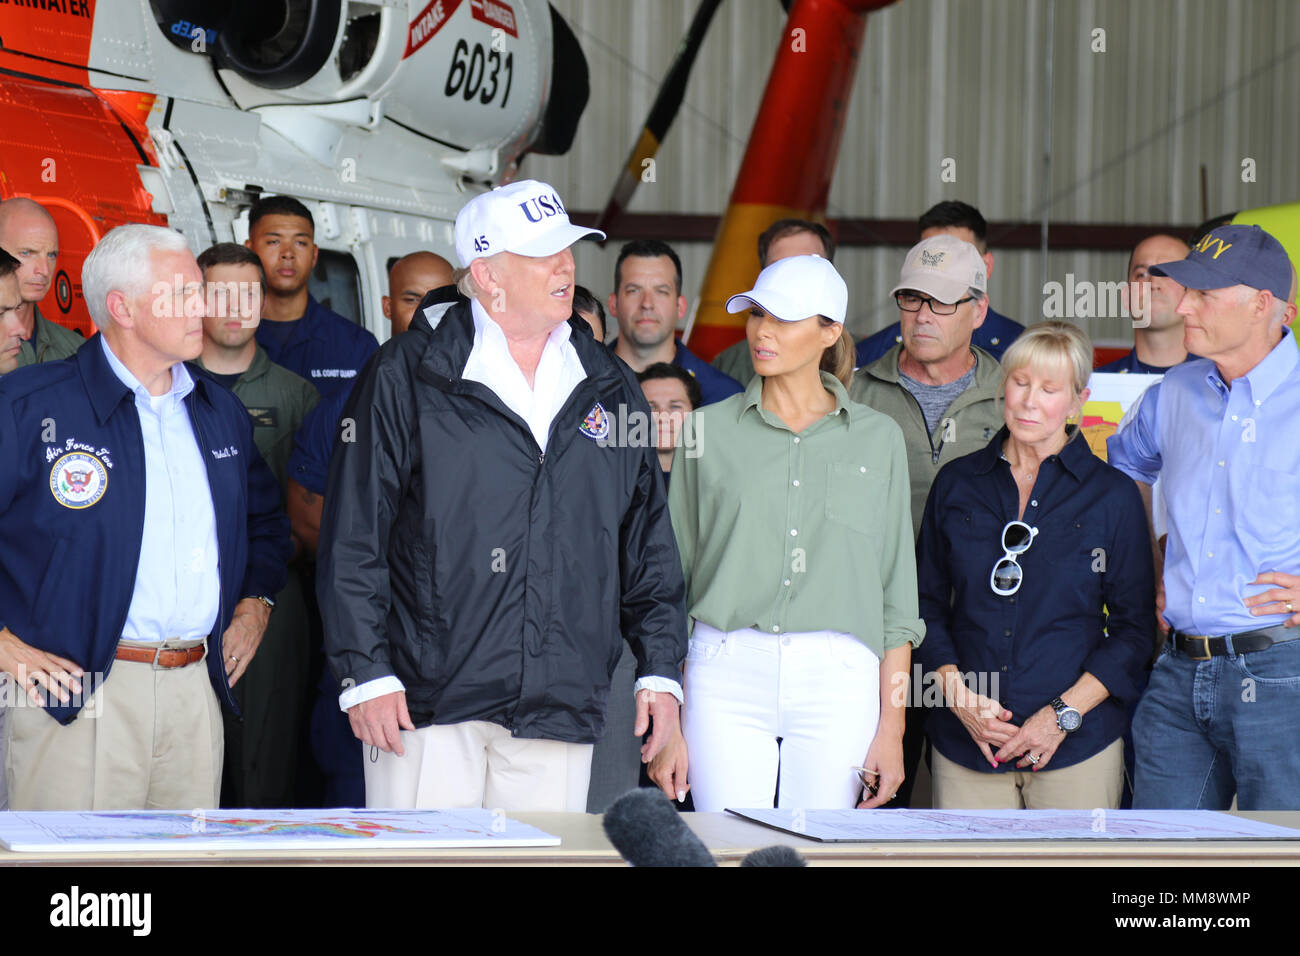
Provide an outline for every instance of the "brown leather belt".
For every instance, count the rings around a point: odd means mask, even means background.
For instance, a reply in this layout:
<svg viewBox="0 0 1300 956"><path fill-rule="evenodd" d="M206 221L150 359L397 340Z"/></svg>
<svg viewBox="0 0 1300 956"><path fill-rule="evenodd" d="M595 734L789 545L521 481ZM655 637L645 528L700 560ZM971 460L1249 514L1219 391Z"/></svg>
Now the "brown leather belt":
<svg viewBox="0 0 1300 956"><path fill-rule="evenodd" d="M155 669L163 668L167 669L183 667L203 659L205 652L205 646L200 644L189 648L179 648L159 647L155 649L141 647L117 646L115 655L116 659L134 662L152 664Z"/></svg>

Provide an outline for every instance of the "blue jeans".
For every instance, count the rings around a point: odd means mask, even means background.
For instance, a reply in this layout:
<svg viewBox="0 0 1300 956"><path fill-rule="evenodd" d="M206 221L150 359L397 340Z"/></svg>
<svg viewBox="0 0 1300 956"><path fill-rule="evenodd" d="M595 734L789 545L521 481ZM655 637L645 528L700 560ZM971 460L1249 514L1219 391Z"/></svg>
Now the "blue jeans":
<svg viewBox="0 0 1300 956"><path fill-rule="evenodd" d="M1166 645L1157 660L1132 723L1136 753L1134 809L1229 809L1235 793L1240 810L1300 810L1300 639L1245 655L1230 654L1196 662Z"/></svg>

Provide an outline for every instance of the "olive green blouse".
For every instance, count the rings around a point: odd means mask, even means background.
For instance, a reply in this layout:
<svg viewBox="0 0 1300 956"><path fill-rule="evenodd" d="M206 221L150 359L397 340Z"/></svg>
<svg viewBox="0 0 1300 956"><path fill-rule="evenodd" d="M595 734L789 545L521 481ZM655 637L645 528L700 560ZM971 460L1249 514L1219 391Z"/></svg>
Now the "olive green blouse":
<svg viewBox="0 0 1300 956"><path fill-rule="evenodd" d="M694 442L677 450L669 490L670 513L684 568L689 617L726 632L748 627L773 634L827 630L855 635L877 655L908 642L919 646L925 630L919 614L908 472L903 434L892 419L852 400L837 378L823 371L822 382L835 397L836 409L798 434L761 406L762 378L756 375L745 392L694 412L683 430Z"/></svg>

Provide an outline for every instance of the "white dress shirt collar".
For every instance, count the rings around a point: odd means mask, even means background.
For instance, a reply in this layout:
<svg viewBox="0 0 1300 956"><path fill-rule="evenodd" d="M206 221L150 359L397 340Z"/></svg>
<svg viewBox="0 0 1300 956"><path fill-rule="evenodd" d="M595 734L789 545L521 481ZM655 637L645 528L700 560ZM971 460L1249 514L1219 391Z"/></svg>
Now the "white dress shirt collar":
<svg viewBox="0 0 1300 956"><path fill-rule="evenodd" d="M471 307L475 327L474 340L461 377L484 384L511 410L524 420L541 450L545 452L551 424L575 388L587 376L570 338L572 330L567 322L560 323L548 336L531 386L510 351L505 333L477 300L472 300Z"/></svg>
<svg viewBox="0 0 1300 956"><path fill-rule="evenodd" d="M169 391L159 396L153 396L148 390L120 360L111 349L103 333L99 335L105 356L111 368L120 381L130 389L138 402L143 401L156 409L162 403L158 400L170 397L174 403L178 404L194 389L194 381L183 362L176 362L171 369L171 385Z"/></svg>

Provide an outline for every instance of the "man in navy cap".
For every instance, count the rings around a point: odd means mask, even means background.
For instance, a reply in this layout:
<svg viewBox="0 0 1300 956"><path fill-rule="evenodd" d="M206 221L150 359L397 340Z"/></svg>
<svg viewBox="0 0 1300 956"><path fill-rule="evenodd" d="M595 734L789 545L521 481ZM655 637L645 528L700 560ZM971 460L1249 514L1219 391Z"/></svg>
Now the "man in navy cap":
<svg viewBox="0 0 1300 956"><path fill-rule="evenodd" d="M1175 366L1144 396L1132 423L1108 441L1109 461L1135 479L1149 506L1152 483L1163 476L1169 531L1156 598L1168 636L1132 724L1137 758L1133 807L1228 809L1234 797L1242 810L1300 809L1300 590L1300 500L1294 483L1300 471L1300 445L1293 439L1300 412L1300 355L1287 331L1295 317L1295 272L1278 240L1256 226L1227 225L1210 231L1180 260L1151 266L1152 275L1167 276L1186 288L1176 311L1184 318L1186 350L1204 358Z"/></svg>

